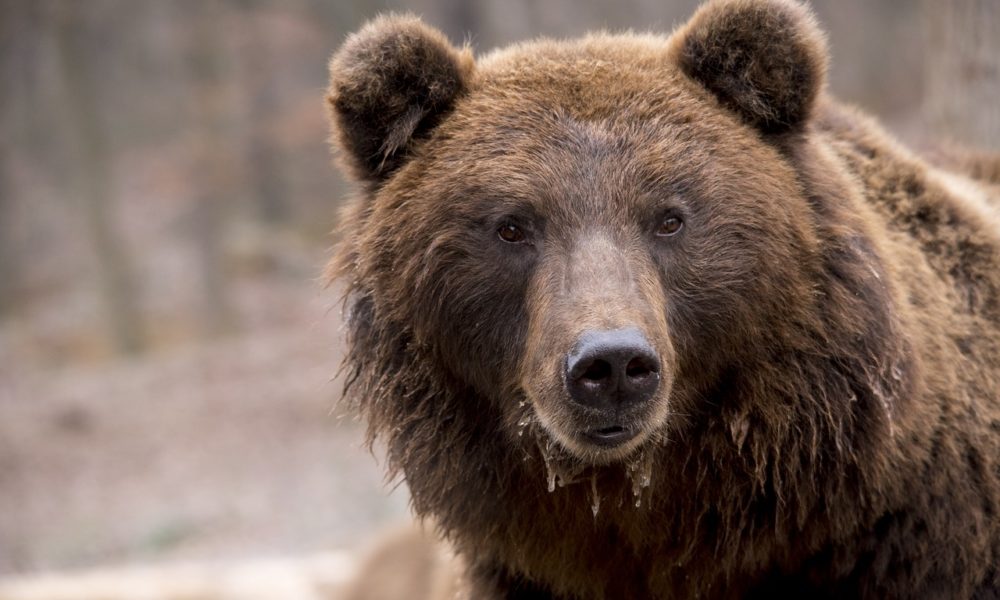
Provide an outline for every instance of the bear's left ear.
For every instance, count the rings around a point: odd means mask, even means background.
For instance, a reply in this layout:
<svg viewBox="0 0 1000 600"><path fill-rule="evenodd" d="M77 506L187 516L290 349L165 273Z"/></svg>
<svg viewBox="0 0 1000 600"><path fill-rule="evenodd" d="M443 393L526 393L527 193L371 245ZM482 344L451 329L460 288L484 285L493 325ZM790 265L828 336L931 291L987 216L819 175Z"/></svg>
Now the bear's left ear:
<svg viewBox="0 0 1000 600"><path fill-rule="evenodd" d="M827 49L825 38L809 9L794 0L712 0L700 8L690 20L671 39L671 54L684 73L707 88L727 107L737 113L744 121L766 133L780 133L798 128L808 119L825 80Z"/></svg>
<svg viewBox="0 0 1000 600"><path fill-rule="evenodd" d="M402 164L415 141L429 132L453 106L455 101L466 89L474 67L472 52L467 48L460 50L451 45L442 33L426 25L416 17L405 15L385 15L375 19L350 36L330 60L330 82L327 99L331 114L334 144L345 153L351 170L359 179L376 183L385 179Z"/></svg>

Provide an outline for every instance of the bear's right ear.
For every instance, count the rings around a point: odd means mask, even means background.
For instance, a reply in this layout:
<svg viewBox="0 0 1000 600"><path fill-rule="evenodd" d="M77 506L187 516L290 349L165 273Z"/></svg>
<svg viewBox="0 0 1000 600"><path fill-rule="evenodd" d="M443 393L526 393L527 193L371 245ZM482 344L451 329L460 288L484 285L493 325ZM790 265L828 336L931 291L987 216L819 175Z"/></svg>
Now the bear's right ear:
<svg viewBox="0 0 1000 600"><path fill-rule="evenodd" d="M327 99L331 115L334 145L344 152L351 168L359 179L376 183L383 180L403 163L414 142L429 132L453 106L456 99L466 90L474 65L471 51L467 48L460 50L451 45L442 33L427 26L414 16L386 15L375 19L350 36L330 60L330 83Z"/></svg>

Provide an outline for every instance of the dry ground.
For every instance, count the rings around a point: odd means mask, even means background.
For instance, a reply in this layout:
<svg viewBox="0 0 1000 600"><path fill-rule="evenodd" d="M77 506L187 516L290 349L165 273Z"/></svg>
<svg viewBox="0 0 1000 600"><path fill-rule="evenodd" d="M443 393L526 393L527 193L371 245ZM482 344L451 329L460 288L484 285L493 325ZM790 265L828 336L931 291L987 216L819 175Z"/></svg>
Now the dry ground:
<svg viewBox="0 0 1000 600"><path fill-rule="evenodd" d="M240 335L206 345L177 346L133 360L46 369L23 357L23 343L12 330L0 331L0 577L103 566L253 559L356 549L386 524L406 519L406 489L389 492L375 459L361 447L361 425L332 411L340 393L340 382L331 381L339 361L340 322L337 309L328 309L337 296L304 279L265 303L288 314Z"/></svg>

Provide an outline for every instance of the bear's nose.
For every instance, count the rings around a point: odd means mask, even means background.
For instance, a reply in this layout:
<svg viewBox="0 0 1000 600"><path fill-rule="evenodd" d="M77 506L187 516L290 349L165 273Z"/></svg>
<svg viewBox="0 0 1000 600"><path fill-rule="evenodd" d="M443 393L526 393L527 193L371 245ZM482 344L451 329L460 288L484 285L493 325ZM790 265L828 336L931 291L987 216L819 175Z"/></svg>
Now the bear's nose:
<svg viewBox="0 0 1000 600"><path fill-rule="evenodd" d="M603 410L614 410L641 403L650 399L658 387L660 376L660 362L654 350L641 332L634 328L613 330L591 330L583 333L574 348L567 357L565 369L568 392L572 401L583 406Z"/></svg>

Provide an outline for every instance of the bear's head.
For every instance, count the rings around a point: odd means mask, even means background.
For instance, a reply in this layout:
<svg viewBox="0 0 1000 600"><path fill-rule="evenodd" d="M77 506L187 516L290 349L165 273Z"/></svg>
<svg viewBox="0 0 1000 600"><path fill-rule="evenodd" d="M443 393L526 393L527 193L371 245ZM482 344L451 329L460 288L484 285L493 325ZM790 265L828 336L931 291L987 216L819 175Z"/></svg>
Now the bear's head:
<svg viewBox="0 0 1000 600"><path fill-rule="evenodd" d="M823 196L857 193L831 169L816 177L801 164L817 164L808 137L825 76L826 44L807 8L787 0L722 0L709 3L671 37L595 34L576 41L535 41L490 54L478 60L412 16L381 16L350 37L332 59L329 95L334 144L363 191L344 213L341 249L330 270L348 286L350 384L376 435L386 435L391 460L412 479L439 462L446 446L518 449L540 441L587 465L620 463L645 447L662 443L715 415L741 444L757 422L804 432L790 415L801 411L816 428L838 428L828 406L792 407L793 398L804 393L787 378L787 368L811 385L837 385L845 401L867 384L844 363L842 380L832 381L828 366L812 368L795 357L880 352L878 332L890 327L880 265L868 240ZM785 401L754 405L764 386L784 392Z"/></svg>

